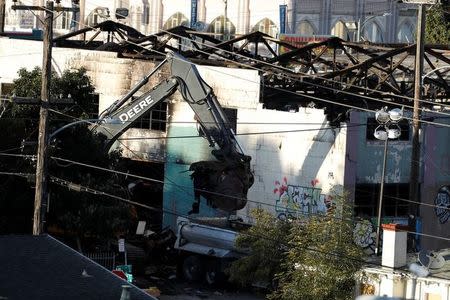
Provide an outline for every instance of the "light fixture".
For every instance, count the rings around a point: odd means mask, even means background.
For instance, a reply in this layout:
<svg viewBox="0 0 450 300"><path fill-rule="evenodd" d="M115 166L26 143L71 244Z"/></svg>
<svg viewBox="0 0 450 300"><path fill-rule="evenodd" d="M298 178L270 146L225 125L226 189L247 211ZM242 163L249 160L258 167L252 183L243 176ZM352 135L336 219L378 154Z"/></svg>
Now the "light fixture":
<svg viewBox="0 0 450 300"><path fill-rule="evenodd" d="M395 108L389 111L387 110L387 106L383 107L375 113L375 117L379 125L374 131L374 135L376 139L384 141L383 163L382 168L380 188L378 207L377 224L376 231L375 249L375 254L379 255L380 234L381 220L382 214L383 192L384 188L385 174L387 155L387 147L389 139L398 139L401 135L401 130L398 123L403 117L403 109Z"/></svg>
<svg viewBox="0 0 450 300"><path fill-rule="evenodd" d="M380 125L375 129L374 134L374 136L376 139L384 141L385 140L388 138L388 133L385 127L386 126Z"/></svg>
<svg viewBox="0 0 450 300"><path fill-rule="evenodd" d="M389 116L392 121L396 122L400 121L403 117L403 106L402 109L396 108L393 109L388 112Z"/></svg>
<svg viewBox="0 0 450 300"><path fill-rule="evenodd" d="M376 111L375 116L376 119L378 123L383 124L385 124L389 122L390 120L390 116L388 112L387 111L387 107L384 107L380 110Z"/></svg>
<svg viewBox="0 0 450 300"><path fill-rule="evenodd" d="M400 127L397 124L393 125L397 128L389 128L387 132L387 137L390 139L396 139L400 137L401 135L401 131Z"/></svg>

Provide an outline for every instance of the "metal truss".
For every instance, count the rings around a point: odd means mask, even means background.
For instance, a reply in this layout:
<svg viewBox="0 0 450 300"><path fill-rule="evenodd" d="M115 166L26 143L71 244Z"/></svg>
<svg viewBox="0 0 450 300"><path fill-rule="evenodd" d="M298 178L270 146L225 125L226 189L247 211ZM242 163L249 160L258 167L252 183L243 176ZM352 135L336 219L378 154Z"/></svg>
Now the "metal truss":
<svg viewBox="0 0 450 300"><path fill-rule="evenodd" d="M347 42L335 37L297 47L286 42L275 39L261 32L254 32L225 41L217 40L212 33L199 32L183 26L175 27L146 37L132 28L119 23L106 21L90 29L83 29L55 39L56 46L115 51L122 57L145 59L161 59L164 52L170 50L178 52L198 64L204 64L259 69L262 76L262 101L267 108L297 110L299 106L325 107L331 120L343 120L348 108L341 105L330 104L330 101L369 109L377 109L384 104L371 98L385 101L393 106L411 105L414 91L414 72L415 44L376 44ZM430 108L435 105L450 104L450 68L444 68L450 64L450 46L425 46L424 73L430 75L423 78L423 94L422 99L427 101L421 106ZM100 43L94 39L103 31L107 33L107 41ZM94 31L90 39L86 41L87 31ZM69 39L78 35L84 36L74 41ZM324 99L329 101L321 101L317 99Z"/></svg>

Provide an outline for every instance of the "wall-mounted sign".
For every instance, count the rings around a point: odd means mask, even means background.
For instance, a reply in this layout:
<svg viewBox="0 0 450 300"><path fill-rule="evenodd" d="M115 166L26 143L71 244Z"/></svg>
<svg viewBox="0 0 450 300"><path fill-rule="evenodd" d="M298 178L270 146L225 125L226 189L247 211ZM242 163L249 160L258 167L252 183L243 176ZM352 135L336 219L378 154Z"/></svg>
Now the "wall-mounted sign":
<svg viewBox="0 0 450 300"><path fill-rule="evenodd" d="M195 29L196 28L197 18L197 0L191 0L191 14L190 27Z"/></svg>
<svg viewBox="0 0 450 300"><path fill-rule="evenodd" d="M287 5L280 5L279 8L280 26L280 33L283 34L286 32L286 17Z"/></svg>

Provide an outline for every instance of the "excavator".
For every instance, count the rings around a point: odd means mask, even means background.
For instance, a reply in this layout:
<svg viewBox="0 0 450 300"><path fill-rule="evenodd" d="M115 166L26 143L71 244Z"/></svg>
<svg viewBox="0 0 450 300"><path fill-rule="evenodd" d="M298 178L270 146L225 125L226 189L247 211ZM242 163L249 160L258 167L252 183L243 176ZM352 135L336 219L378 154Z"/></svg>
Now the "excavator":
<svg viewBox="0 0 450 300"><path fill-rule="evenodd" d="M190 213L198 213L201 196L205 198L208 205L226 212L232 212L243 208L247 202L247 193L254 181L254 177L250 167L251 157L244 154L235 137L233 130L212 89L201 77L195 64L190 62L182 56L173 52L168 52L164 60L138 83L125 95L100 114L99 120L92 130L96 133L103 134L106 138L106 148L110 149L122 133L132 126L133 122L137 120L157 105L178 91L194 112L198 123L200 134L206 138L208 142L215 160L199 161L191 164L189 168L193 182L195 198ZM150 90L137 97L133 97L165 63L169 65L170 77L163 80Z"/></svg>

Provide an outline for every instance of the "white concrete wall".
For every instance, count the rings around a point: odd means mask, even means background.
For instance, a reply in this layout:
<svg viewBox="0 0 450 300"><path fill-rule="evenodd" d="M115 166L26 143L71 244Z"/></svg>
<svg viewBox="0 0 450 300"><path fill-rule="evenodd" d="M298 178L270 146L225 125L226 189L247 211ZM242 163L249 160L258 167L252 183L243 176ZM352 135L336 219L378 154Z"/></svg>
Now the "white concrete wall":
<svg viewBox="0 0 450 300"><path fill-rule="evenodd" d="M238 114L239 123L237 133L253 133L238 137L244 148L252 158L252 167L255 173L255 182L248 195L249 203L242 213L247 216L252 208L261 207L275 213L281 218L290 214L295 216L297 209L303 213L324 213L333 194L331 190L334 186L342 191L344 180L344 170L346 146L346 129L329 129L323 110L311 109L301 109L296 113L260 109L255 110L241 109Z"/></svg>

